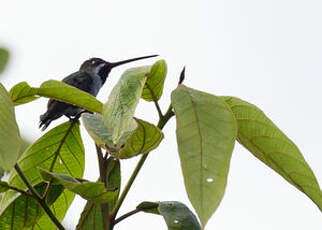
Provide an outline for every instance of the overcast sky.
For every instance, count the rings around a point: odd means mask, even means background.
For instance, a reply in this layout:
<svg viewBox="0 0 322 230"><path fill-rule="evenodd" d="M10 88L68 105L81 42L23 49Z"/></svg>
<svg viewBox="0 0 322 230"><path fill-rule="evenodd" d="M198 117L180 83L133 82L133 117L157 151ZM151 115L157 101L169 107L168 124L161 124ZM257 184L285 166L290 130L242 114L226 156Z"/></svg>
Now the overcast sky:
<svg viewBox="0 0 322 230"><path fill-rule="evenodd" d="M168 62L168 74L161 103L163 111L167 108L171 91L175 88L181 68L186 65L186 85L212 94L237 96L258 106L297 144L321 184L322 180L322 152L321 148L322 112L321 104L322 48L322 2L318 0L184 0L137 0L81 1L77 0L35 1L0 0L0 45L8 47L12 55L9 67L1 79L7 90L20 81L26 81L32 86L38 86L44 81L50 79L60 79L77 70L83 61L94 56L111 61L115 61L144 55L157 54ZM304 230L322 230L322 215L313 202L236 143L232 158L226 193L220 206L209 222L206 229L230 230L234 229L261 230L283 229ZM159 149L151 153L121 210L121 214L134 209L137 204L144 200L155 201L178 200L192 207L185 193L175 138L175 119L164 128L165 137ZM46 111L46 100L42 99L16 109L18 122L21 126L22 134L35 141L43 134L38 128L39 116ZM163 230L167 228L161 217L147 214L139 214L119 224L116 230L141 229ZM96 158L92 143L85 130L82 130L86 152L85 178L95 181L98 175ZM98 96L99 100L105 102L109 93L123 71L132 66L152 64L155 60L145 60L114 69ZM78 197L71 206L64 223L74 229L85 201ZM141 102L135 116L154 122L158 116L151 103ZM129 176L138 158L122 161L123 185ZM51 127L67 120L62 118L53 123Z"/></svg>

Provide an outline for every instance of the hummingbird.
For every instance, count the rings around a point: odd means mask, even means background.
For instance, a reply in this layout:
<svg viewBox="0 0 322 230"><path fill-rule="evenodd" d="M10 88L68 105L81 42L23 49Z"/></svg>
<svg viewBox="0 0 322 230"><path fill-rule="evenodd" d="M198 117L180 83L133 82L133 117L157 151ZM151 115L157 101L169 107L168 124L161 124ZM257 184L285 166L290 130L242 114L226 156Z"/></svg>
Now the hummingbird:
<svg viewBox="0 0 322 230"><path fill-rule="evenodd" d="M79 71L73 73L63 79L62 82L75 87L88 93L96 97L100 89L105 82L110 72L114 67L122 65L131 62L143 59L150 58L158 56L159 55L150 55L121 61L117 62L108 62L100 58L91 58L82 63L80 67ZM50 99L47 105L47 110L44 114L40 116L40 122L39 127L43 131L47 128L52 121L57 119L64 115L71 119L75 117L85 110L81 108L68 103L62 102L56 100Z"/></svg>

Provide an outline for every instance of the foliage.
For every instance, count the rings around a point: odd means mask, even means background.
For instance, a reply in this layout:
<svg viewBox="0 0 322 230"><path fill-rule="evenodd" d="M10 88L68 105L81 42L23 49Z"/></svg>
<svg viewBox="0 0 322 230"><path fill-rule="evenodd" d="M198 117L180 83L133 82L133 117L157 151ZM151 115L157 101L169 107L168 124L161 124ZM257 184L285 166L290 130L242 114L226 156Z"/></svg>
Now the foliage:
<svg viewBox="0 0 322 230"><path fill-rule="evenodd" d="M60 222L64 217L76 193L87 201L76 229L81 230L93 229L98 230L105 229L112 230L121 221L139 212L143 212L161 215L164 219L169 230L197 230L204 229L207 222L219 206L225 192L231 157L236 140L263 162L306 195L322 210L322 193L316 178L300 151L292 141L256 106L235 97L221 97L193 89L182 84L184 79L184 71L181 75L178 86L173 90L168 110L163 114L158 102L162 95L167 70L166 61L160 60L152 65L129 69L122 75L104 104L91 95L74 87L58 81L50 80L45 82L39 87L31 87L25 82L18 83L8 92L0 83L0 179L3 174L3 169L11 171L9 181L0 181L0 229L64 229ZM147 157L162 142L164 135L161 130L174 115L178 126L176 130L178 149L186 191L199 220L187 206L177 201L143 202L131 211L119 217L118 212L122 204ZM45 97L75 105L83 108L90 113L82 113L82 123L75 119L54 127L33 143L21 153L21 139L13 107L31 102L41 97ZM100 176L95 183L82 179L85 165L84 149L79 126L84 125L89 135L95 143ZM154 103L159 115L159 122L155 125L135 117L135 110L141 99ZM141 156L131 176L121 191L121 162L126 158ZM8 55L0 49L0 71L4 69Z"/></svg>

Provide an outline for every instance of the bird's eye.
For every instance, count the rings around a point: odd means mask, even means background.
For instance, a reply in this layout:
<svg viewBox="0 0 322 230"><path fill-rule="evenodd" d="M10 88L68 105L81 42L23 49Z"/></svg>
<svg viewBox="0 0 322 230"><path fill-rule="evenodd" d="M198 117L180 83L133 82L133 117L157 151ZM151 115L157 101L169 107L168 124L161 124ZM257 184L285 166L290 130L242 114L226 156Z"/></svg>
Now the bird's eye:
<svg viewBox="0 0 322 230"><path fill-rule="evenodd" d="M92 59L91 64L95 64L96 62L97 61L93 60Z"/></svg>

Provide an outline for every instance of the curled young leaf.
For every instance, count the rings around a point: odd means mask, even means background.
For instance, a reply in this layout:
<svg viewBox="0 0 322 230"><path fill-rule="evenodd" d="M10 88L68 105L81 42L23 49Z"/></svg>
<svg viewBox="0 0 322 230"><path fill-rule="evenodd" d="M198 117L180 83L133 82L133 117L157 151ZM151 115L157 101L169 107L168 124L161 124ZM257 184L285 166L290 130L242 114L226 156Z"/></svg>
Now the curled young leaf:
<svg viewBox="0 0 322 230"><path fill-rule="evenodd" d="M38 91L37 88L33 88L29 86L27 82L21 82L12 87L9 93L13 102L15 106L23 104L30 102L39 98L38 96L34 96L36 95Z"/></svg>
<svg viewBox="0 0 322 230"><path fill-rule="evenodd" d="M165 61L164 60L160 60L155 63L152 66L148 74L147 75L147 80L144 86L144 88L141 96L144 100L149 101L157 101L161 98L163 90L165 78L166 78L167 70L167 66Z"/></svg>
<svg viewBox="0 0 322 230"><path fill-rule="evenodd" d="M118 193L118 187L110 190L106 190L104 183L96 182L80 181L68 175L64 174L58 174L52 173L46 170L39 168L39 171L42 177L45 181L49 181L54 180L52 182L63 185L67 189L79 195L85 199L94 202L102 203L106 203L114 200L114 198Z"/></svg>

